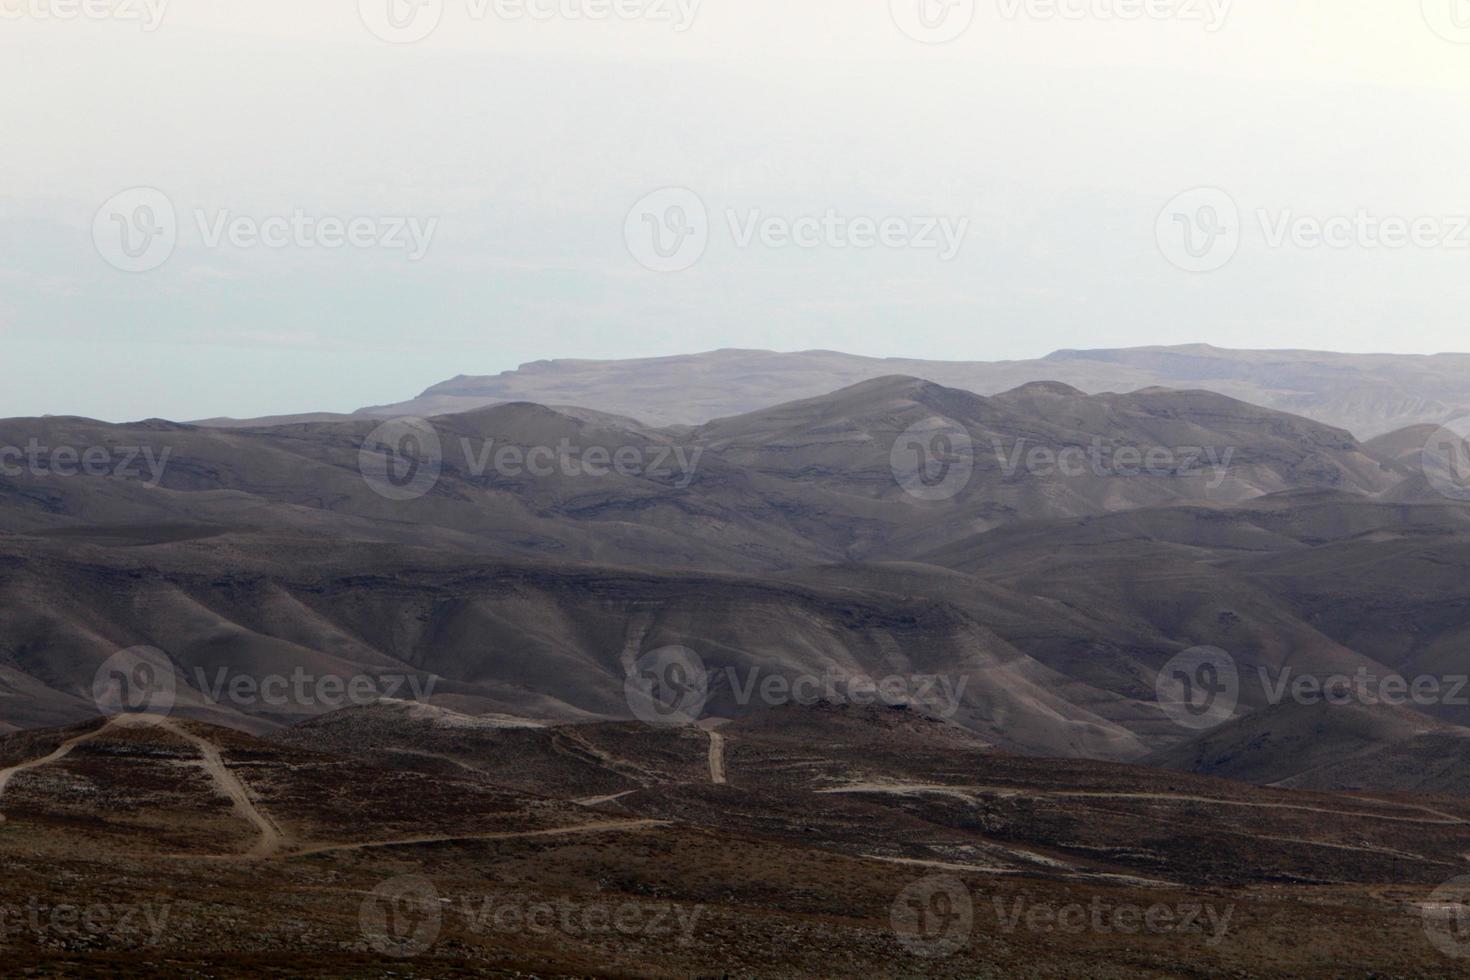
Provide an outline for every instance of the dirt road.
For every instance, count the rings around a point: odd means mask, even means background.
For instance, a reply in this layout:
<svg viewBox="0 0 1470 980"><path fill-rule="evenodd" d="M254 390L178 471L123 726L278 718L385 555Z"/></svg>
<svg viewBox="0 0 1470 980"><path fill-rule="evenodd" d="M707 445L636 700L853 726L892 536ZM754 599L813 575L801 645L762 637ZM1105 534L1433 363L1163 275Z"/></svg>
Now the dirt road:
<svg viewBox="0 0 1470 980"><path fill-rule="evenodd" d="M245 856L260 858L274 855L288 842L274 822L259 809L247 788L225 764L218 745L207 739L191 732L174 719L155 715L121 715L110 719L96 730L68 739L48 755L10 767L0 772L0 796L16 774L58 762L79 746L95 739L119 727L138 727L151 726L161 728L192 745L200 755L200 765L210 777L217 791L231 801L237 814L254 826L260 838Z"/></svg>
<svg viewBox="0 0 1470 980"><path fill-rule="evenodd" d="M218 745L202 736L194 734L172 719L157 719L156 724L193 745L200 752L202 766L210 776L217 790L232 801L236 813L253 825L259 833L259 839L245 856L255 858L269 857L280 851L288 842L276 823L258 807L246 786L225 764Z"/></svg>
<svg viewBox="0 0 1470 980"><path fill-rule="evenodd" d="M52 764L66 757L78 746L97 738L110 730L118 724L118 719L112 719L96 730L79 735L65 741L46 756L18 764L0 771L0 797L3 797L4 791L14 776L22 772Z"/></svg>
<svg viewBox="0 0 1470 980"><path fill-rule="evenodd" d="M868 793L887 794L934 793L947 795L985 793L1002 795L1062 798L1128 799L1206 803L1221 806L1302 811L1354 817L1362 819L1431 825L1461 825L1467 821L1431 808L1414 805L1383 802L1382 806L1396 806L1436 815L1432 817L1397 816L1364 811L1334 809L1297 804L1253 802L1182 794L1036 790L1003 786L973 786L930 784L911 784L861 783L818 790L818 794L857 794Z"/></svg>
<svg viewBox="0 0 1470 980"><path fill-rule="evenodd" d="M433 843L507 840L575 835L616 831L632 831L670 825L670 821L647 819L607 821L560 828L554 828L530 831L442 835L312 846L293 851L282 856L291 858L354 850Z"/></svg>
<svg viewBox="0 0 1470 980"><path fill-rule="evenodd" d="M709 740L709 753L708 757L711 782L717 785L725 785L727 781L725 769L725 741L724 736L710 729L707 733Z"/></svg>

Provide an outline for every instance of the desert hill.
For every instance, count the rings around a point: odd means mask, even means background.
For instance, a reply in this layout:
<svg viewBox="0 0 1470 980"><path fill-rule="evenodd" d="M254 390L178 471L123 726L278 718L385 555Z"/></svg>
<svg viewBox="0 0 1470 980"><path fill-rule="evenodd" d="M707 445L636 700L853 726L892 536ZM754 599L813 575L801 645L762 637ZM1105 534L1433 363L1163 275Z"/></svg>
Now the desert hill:
<svg viewBox="0 0 1470 980"><path fill-rule="evenodd" d="M773 976L913 973L919 931L904 925L909 898L941 890L965 920L943 957L924 956L926 976L1177 975L1179 933L1112 928L1086 933L1006 927L1006 914L1075 905L1112 918L1117 908L1192 910L1186 937L1199 970L1218 975L1333 977L1321 948L1381 975L1452 976L1425 936L1420 906L1470 850L1470 810L1456 797L1327 793L1271 788L1145 767L1008 756L899 710L823 704L756 715L713 732L629 723L518 728L388 702L334 713L269 739L189 721L147 715L0 737L0 849L9 871L0 887L2 905L19 910L6 949L13 973L94 975L128 970L127 955L182 973L472 976L625 974L706 975L735 970ZM558 740L516 769L505 755L515 737ZM51 916L56 907L79 910L74 920ZM598 921L629 923L616 936ZM1272 945L1285 929L1296 942Z"/></svg>
<svg viewBox="0 0 1470 980"><path fill-rule="evenodd" d="M363 414L428 416L459 412L507 401L530 401L552 405L580 405L640 419L652 425L698 425L825 393L876 378L900 374L926 378L943 385L991 396L1033 382L1059 382L1088 393L1136 391L1143 388L1205 389L1285 412L1305 416L1369 439L1417 423L1439 423L1470 410L1470 354L1406 355L1356 354L1286 350L1234 350L1197 344L1169 347L1059 351L1034 361L960 362L864 357L829 351L787 353L753 350L724 350L681 356L619 360L563 360L534 362L495 376L461 376L429 388L417 399L360 410Z"/></svg>
<svg viewBox="0 0 1470 980"><path fill-rule="evenodd" d="M1288 702L1245 716L1188 742L1148 757L1147 763L1180 770L1267 785L1318 790L1362 791L1366 790L1470 796L1470 729L1443 723L1406 707L1387 704L1334 704L1325 702L1308 705Z"/></svg>

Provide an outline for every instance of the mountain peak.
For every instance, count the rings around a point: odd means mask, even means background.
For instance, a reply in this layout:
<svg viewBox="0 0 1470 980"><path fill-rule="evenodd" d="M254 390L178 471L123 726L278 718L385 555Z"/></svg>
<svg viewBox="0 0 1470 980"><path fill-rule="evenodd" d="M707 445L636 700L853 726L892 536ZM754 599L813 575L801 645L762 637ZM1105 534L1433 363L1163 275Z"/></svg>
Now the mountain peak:
<svg viewBox="0 0 1470 980"><path fill-rule="evenodd" d="M1049 396L1054 397L1087 397L1086 393L1076 388L1061 382L1053 381L1037 381L1027 383L996 396L1000 398Z"/></svg>

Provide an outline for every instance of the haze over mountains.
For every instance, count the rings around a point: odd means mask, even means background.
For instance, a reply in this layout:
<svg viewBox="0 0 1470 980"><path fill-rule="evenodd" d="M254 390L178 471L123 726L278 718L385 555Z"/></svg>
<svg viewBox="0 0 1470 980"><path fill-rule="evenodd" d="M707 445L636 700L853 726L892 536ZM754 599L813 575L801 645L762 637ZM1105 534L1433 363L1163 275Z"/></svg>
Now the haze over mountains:
<svg viewBox="0 0 1470 980"><path fill-rule="evenodd" d="M414 420L329 415L220 426L155 420L123 426L65 417L0 420L0 846L13 873L0 888L0 904L146 901L161 887L171 894L145 944L175 968L219 975L626 975L1177 976L1183 949L1209 975L1334 977L1342 955L1382 976L1448 976L1442 882L1464 869L1470 830L1470 513L1470 444L1425 456L1442 431L1420 422L1364 440L1347 429L1205 389L1149 386L1093 395L1050 378L985 395L910 375L887 375L697 424L656 425L619 411L510 401ZM1209 914L1207 933L1018 929L1026 909ZM604 936L582 927L496 929L496 914L584 907L609 915L682 915L681 934ZM56 974L59 960L94 967L138 938L20 932L7 962ZM707 407L753 390L715 372L697 383ZM957 938L933 957L934 923Z"/></svg>
<svg viewBox="0 0 1470 980"><path fill-rule="evenodd" d="M0 196L0 316L11 366L0 409L0 977L241 980L1468 980L1470 973L1470 212L1467 196L1470 0L1234 2L1230 0L733 0L224 0L0 0L0 131L12 132Z"/></svg>
<svg viewBox="0 0 1470 980"><path fill-rule="evenodd" d="M677 645L697 652L711 672L708 717L740 717L755 709L751 684L775 676L945 678L947 687L917 683L904 699L1010 751L1136 760L1193 738L1162 710L1154 680L1173 656L1204 644L1227 651L1244 676L1237 715L1271 703L1259 673L1453 673L1470 632L1462 585L1470 556L1470 508L1428 487L1401 433L1364 443L1343 429L1203 390L1087 395L1060 382L1035 382L989 397L911 377L892 376L702 425L659 428L599 411L510 402L432 419L433 452L415 442L413 466L433 464L433 478L406 495L371 478L365 460L404 452L372 417L232 428L154 422L124 427L62 418L0 422L0 442L45 447L39 464L0 478L1 722L14 727L69 723L90 716L92 676L116 650L145 645L164 651L176 677L179 713L261 732L320 713L325 705L220 697L219 682L282 673L385 678L455 710L554 721L628 718L627 671L647 651ZM56 447L104 447L114 470L60 476ZM1443 702L1418 709L1450 726L1470 724L1468 708ZM526 466L542 449L553 467Z"/></svg>
<svg viewBox="0 0 1470 980"><path fill-rule="evenodd" d="M1470 410L1470 354L1401 355L1285 350L1232 350L1197 344L1108 350L1066 350L1032 361L971 362L868 358L829 351L791 353L745 350L723 350L683 356L606 361L568 360L534 362L496 376L462 376L431 387L416 399L363 409L360 414L432 416L465 411L507 401L530 401L553 406L574 405L632 417L653 425L695 425L829 392L860 382L888 375L908 375L985 395L997 394L1030 382L1055 380L1089 393L1129 392L1153 386L1208 390L1344 428L1365 440L1415 423L1439 423Z"/></svg>

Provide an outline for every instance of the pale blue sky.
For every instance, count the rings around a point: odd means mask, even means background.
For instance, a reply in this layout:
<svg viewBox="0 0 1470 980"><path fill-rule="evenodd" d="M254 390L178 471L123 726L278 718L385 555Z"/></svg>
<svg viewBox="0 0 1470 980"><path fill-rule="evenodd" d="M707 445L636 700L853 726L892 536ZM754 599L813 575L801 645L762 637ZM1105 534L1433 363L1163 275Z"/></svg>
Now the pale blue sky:
<svg viewBox="0 0 1470 980"><path fill-rule="evenodd" d="M829 348L864 354L969 359L1036 357L1057 348L1173 343L1426 352L1467 348L1470 249L1270 248L1254 215L1469 216L1470 46L1436 34L1418 0L1238 0L1217 32L1184 21L1044 20L1004 0L980 1L972 28L947 46L920 45L897 28L885 0L704 0L684 33L665 23L475 20L450 0L440 30L420 44L389 45L367 31L352 0L172 0L157 31L124 21L60 22L29 16L0 23L0 133L5 133L0 203L0 331L13 368L0 394L0 415L81 414L113 420L338 410L402 399L457 373L493 373L539 358L642 356L728 347ZM951 263L919 250L738 248L726 212L795 218L831 210L848 216L968 219L963 251ZM415 263L396 250L210 247L194 213L265 218L299 209L316 216L437 219L429 252ZM1174 194L1202 185L1226 189L1243 212L1240 252L1222 269L1199 276L1171 266L1155 242L1155 219ZM623 239L630 207L666 185L697 190L712 217L709 249L691 270L659 275L637 264ZM93 216L111 196L138 185L162 190L181 215L178 247L160 269L130 275L108 265L93 242Z"/></svg>

